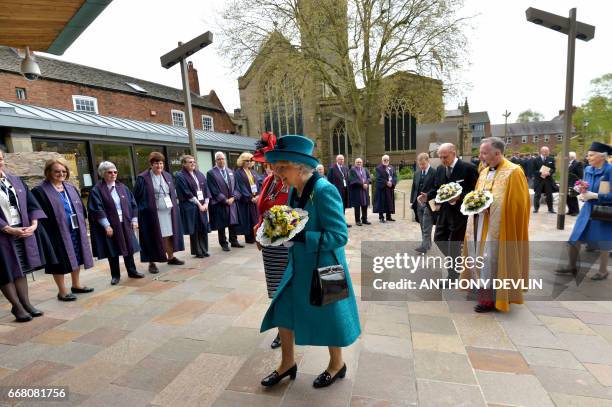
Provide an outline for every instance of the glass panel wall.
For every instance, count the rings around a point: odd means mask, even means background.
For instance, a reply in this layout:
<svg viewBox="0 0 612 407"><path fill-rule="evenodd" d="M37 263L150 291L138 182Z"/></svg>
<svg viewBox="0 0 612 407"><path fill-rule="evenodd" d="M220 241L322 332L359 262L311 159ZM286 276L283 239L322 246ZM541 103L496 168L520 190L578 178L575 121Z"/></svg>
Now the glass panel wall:
<svg viewBox="0 0 612 407"><path fill-rule="evenodd" d="M142 145L137 145L134 147L135 153L136 171L136 175L150 168L148 157L151 152L160 152L164 155L164 147L160 146Z"/></svg>
<svg viewBox="0 0 612 407"><path fill-rule="evenodd" d="M33 152L56 152L62 154L70 164L71 177L70 181L78 187L81 192L83 200L86 201L89 189L93 186L94 179L93 172L90 167L87 150L87 143L83 141L44 140L40 139L32 139Z"/></svg>
<svg viewBox="0 0 612 407"><path fill-rule="evenodd" d="M94 160L94 166L97 172L98 165L103 161L110 161L116 165L118 172L118 180L132 189L134 185L134 173L131 146L118 144L93 144Z"/></svg>
<svg viewBox="0 0 612 407"><path fill-rule="evenodd" d="M167 151L168 155L167 160L171 169L167 170L172 174L182 169L181 161L181 157L186 154L190 154L190 147L167 147Z"/></svg>

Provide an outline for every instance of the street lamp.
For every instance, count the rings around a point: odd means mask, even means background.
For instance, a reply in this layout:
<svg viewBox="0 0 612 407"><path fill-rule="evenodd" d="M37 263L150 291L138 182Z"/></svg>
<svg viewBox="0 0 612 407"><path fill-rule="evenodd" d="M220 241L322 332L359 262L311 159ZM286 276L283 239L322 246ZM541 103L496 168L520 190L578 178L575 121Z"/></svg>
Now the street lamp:
<svg viewBox="0 0 612 407"><path fill-rule="evenodd" d="M566 79L565 112L564 116L565 124L560 172L561 176L561 185L559 189L559 204L557 220L557 229L563 230L565 221L566 206L568 187L568 167L569 143L572 131L572 114L575 51L575 42L576 38L584 41L588 41L594 38L595 27L591 25L576 21L576 8L572 8L569 12L569 18L564 17L530 7L526 11L526 19L530 22L547 27L553 30L566 34L568 37L568 45Z"/></svg>
<svg viewBox="0 0 612 407"><path fill-rule="evenodd" d="M186 59L190 56L209 45L213 42L213 35L209 30L207 32L195 38L184 44L181 42L177 43L180 46L160 57L162 67L168 69L180 62L182 79L186 119L186 124L188 132L191 154L198 163L198 158L196 142L195 138L192 111L191 96Z"/></svg>

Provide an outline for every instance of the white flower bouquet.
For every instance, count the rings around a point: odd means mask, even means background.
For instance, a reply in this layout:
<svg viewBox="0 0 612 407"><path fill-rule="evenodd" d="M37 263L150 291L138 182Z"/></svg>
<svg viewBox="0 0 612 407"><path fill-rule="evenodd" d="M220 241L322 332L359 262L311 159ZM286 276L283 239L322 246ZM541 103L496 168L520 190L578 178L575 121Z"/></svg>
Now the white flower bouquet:
<svg viewBox="0 0 612 407"><path fill-rule="evenodd" d="M263 214L263 219L262 223L258 229L256 235L256 240L263 246L279 246L293 238L295 235L303 230L308 220L308 212L299 208L294 208L284 205L275 205Z"/></svg>
<svg viewBox="0 0 612 407"><path fill-rule="evenodd" d="M435 198L435 202L439 204L449 201L459 196L462 192L462 186L455 182L451 182L447 184L443 184L438 190Z"/></svg>
<svg viewBox="0 0 612 407"><path fill-rule="evenodd" d="M462 214L467 215L471 215L478 214L490 207L493 201L493 195L488 191L472 191L465 196L462 204L460 210Z"/></svg>

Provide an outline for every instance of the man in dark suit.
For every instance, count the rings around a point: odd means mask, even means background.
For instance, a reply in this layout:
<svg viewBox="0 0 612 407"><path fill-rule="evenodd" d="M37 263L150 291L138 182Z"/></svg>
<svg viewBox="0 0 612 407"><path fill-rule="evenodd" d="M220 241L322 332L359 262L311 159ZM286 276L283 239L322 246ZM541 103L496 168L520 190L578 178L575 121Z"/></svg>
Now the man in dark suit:
<svg viewBox="0 0 612 407"><path fill-rule="evenodd" d="M328 181L334 185L342 198L343 204L343 208L345 209L349 207L348 173L348 168L344 164L344 160L345 160L343 155L338 155L336 158L336 163L330 166L327 175ZM347 228L352 225L347 224Z"/></svg>
<svg viewBox="0 0 612 407"><path fill-rule="evenodd" d="M433 187L427 193L427 201L434 199L440 186L454 181L462 186L462 194L449 202L441 203L437 216L434 240L444 255L452 257L453 260L460 256L462 244L465 236L467 217L460 212L461 203L466 194L474 190L479 175L476 167L470 163L458 159L455 146L450 143L444 143L438 149L438 156L441 162L436 171ZM453 262L448 272L449 279L456 279L458 275Z"/></svg>
<svg viewBox="0 0 612 407"><path fill-rule="evenodd" d="M567 199L568 212L567 214L571 216L576 216L579 212L578 197L577 199L578 194L573 188L576 181L583 179L583 167L582 163L576 159L576 152L569 152L569 160L570 158L568 173L568 185L569 191Z"/></svg>
<svg viewBox="0 0 612 407"><path fill-rule="evenodd" d="M522 168L527 180L529 180L530 176L529 162L529 158L525 155L521 153L519 160L519 164Z"/></svg>
<svg viewBox="0 0 612 407"><path fill-rule="evenodd" d="M421 246L415 249L417 252L426 253L431 247L431 234L435 216L428 203L427 194L433 187L435 175L434 169L430 165L428 153L420 153L417 157L417 169L413 180L411 192L411 204L415 214L416 220L420 223L422 238Z"/></svg>
<svg viewBox="0 0 612 407"><path fill-rule="evenodd" d="M534 213L538 213L542 191L546 194L546 201L549 213L555 213L553 206L553 175L556 169L554 159L549 156L550 152L548 147L545 146L540 149L540 155L535 158L532 163L532 173L534 180ZM547 170L542 171L543 166L547 167Z"/></svg>

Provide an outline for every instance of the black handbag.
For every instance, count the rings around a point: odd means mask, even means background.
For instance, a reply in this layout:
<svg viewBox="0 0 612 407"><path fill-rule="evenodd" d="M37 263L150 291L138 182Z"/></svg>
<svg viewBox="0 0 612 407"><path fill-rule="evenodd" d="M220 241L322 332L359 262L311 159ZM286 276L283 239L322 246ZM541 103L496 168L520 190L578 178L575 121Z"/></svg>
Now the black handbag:
<svg viewBox="0 0 612 407"><path fill-rule="evenodd" d="M605 221L612 222L612 206L600 205L594 205L591 212L590 217L591 219L601 221Z"/></svg>
<svg viewBox="0 0 612 407"><path fill-rule="evenodd" d="M323 235L321 234L319 241L316 259L316 266L312 274L310 294L310 304L314 306L322 306L333 303L348 297L348 284L344 268L338 260L334 251L332 251L337 264L323 267L319 267L319 260Z"/></svg>

